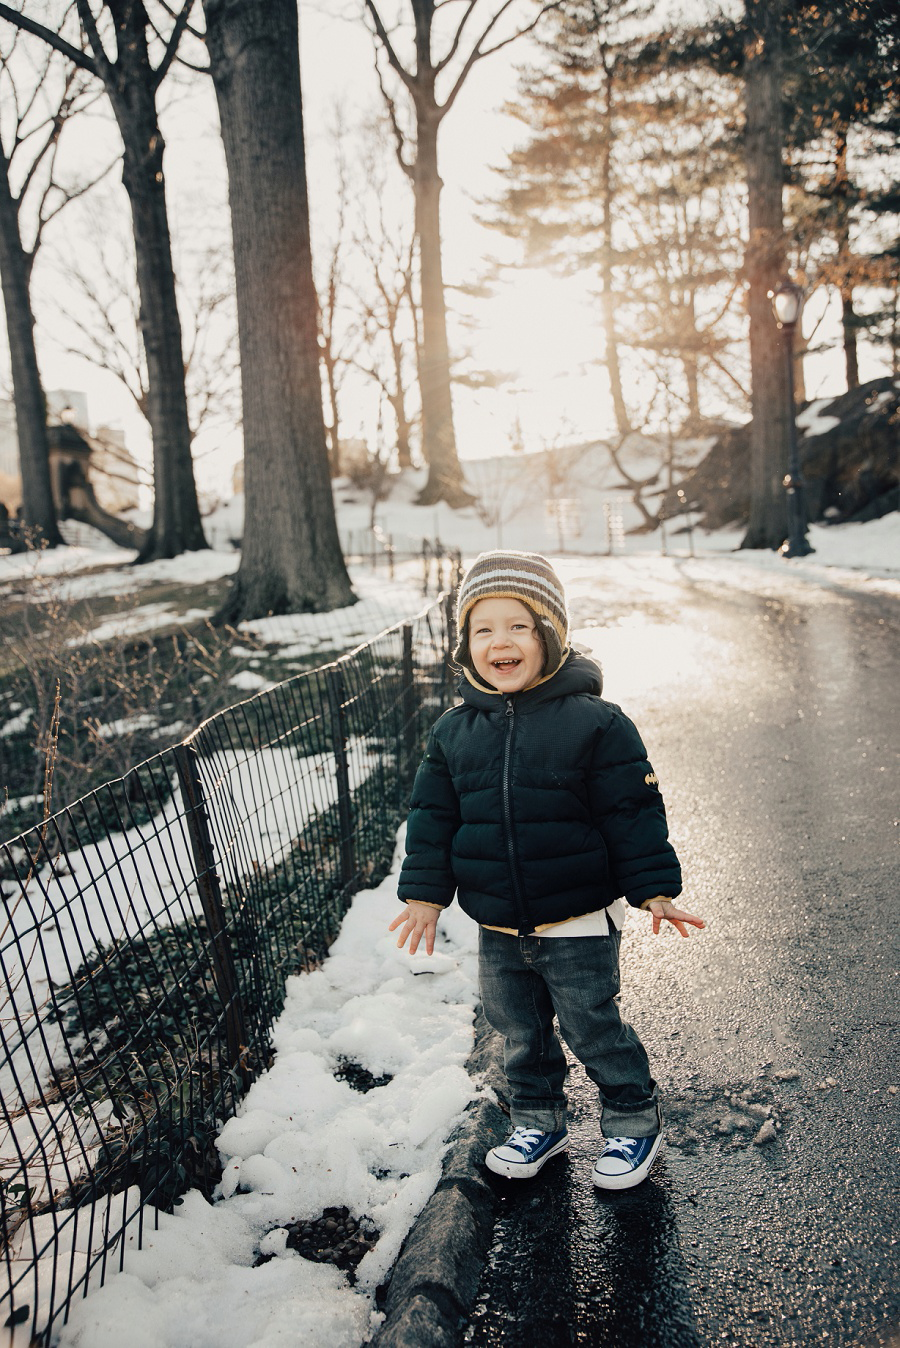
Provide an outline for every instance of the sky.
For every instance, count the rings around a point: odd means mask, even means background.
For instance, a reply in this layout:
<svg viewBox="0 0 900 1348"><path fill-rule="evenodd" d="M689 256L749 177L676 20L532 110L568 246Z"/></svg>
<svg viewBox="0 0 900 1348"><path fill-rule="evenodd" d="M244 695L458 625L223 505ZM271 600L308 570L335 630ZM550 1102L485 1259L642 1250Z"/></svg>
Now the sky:
<svg viewBox="0 0 900 1348"><path fill-rule="evenodd" d="M477 366L514 373L514 385L481 393L456 389L454 409L461 458L507 452L517 422L527 451L562 441L600 437L614 429L603 369L593 363L603 348L594 277L567 277L518 265L492 300L478 302L479 329L475 333L451 328L451 336L471 344ZM439 142L445 271L451 308L455 303L453 287L480 279L491 256L516 261L516 245L480 224L477 217L498 187L494 171L521 137L523 128L501 108L516 92L516 65L527 58L527 44L517 44L475 66L441 131ZM332 224L336 194L333 142L328 132L337 104L350 124L381 106L373 59L373 43L355 0L301 0L301 60L314 248L323 249ZM169 87L162 123L167 145L166 170L173 222L183 238L191 237L192 220L217 215L225 226L225 174L211 87L207 82L197 91ZM147 426L123 389L77 355L64 354L55 339L50 293L60 291L60 273L42 268L37 280L42 365L46 387L85 390L93 424L121 425L138 457L150 462ZM227 495L241 440L218 429L200 442L197 469L201 489ZM378 402L372 390L360 384L342 410L345 434L374 438ZM839 354L829 353L806 358L808 396L836 395L844 390ZM116 142L97 116L68 143L73 160L95 159ZM862 348L863 378L885 372L883 359ZM838 315L834 305L818 335L834 334ZM815 322L819 296L812 301L806 323Z"/></svg>

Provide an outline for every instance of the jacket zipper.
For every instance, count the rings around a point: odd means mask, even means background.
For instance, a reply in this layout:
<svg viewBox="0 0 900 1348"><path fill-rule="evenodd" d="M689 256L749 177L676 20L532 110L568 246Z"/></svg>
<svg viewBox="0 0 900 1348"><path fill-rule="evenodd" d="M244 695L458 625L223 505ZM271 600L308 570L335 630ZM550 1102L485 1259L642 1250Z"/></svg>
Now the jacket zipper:
<svg viewBox="0 0 900 1348"><path fill-rule="evenodd" d="M515 710L512 697L506 696L506 739L504 749L502 776L502 807L507 840L508 859L519 925L519 936L533 933L533 924L528 923L515 851L511 803L510 769L512 742L515 729Z"/></svg>

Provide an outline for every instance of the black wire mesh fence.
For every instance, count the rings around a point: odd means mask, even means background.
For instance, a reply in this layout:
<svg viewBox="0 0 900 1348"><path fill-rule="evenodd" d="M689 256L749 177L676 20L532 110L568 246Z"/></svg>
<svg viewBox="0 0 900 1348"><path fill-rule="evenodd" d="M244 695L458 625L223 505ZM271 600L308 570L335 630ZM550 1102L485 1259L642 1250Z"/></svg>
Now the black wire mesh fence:
<svg viewBox="0 0 900 1348"><path fill-rule="evenodd" d="M214 1143L218 1121L230 1115L250 1081L270 1062L270 1029L283 1004L286 977L317 965L336 934L352 893L386 874L427 727L453 699L449 669L451 602L447 594L416 618L396 626L332 664L301 674L211 718L179 745L133 768L0 848L3 920L0 935L0 1216L4 1263L0 1321L25 1343L48 1344L71 1302L121 1266L126 1243L139 1244L144 1227L191 1185L210 1196L220 1174Z"/></svg>

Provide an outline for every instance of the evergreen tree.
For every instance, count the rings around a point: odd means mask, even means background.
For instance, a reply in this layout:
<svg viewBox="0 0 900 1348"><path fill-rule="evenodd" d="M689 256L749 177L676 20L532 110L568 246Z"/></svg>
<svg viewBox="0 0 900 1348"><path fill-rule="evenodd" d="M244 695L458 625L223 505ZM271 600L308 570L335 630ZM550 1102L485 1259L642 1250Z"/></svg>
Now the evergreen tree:
<svg viewBox="0 0 900 1348"><path fill-rule="evenodd" d="M737 168L731 128L735 113L735 89L705 72L670 72L660 60L641 61L645 40L635 35L646 11L632 0L576 0L556 17L553 33L544 44L550 56L548 67L523 71L519 102L508 109L528 127L529 139L512 154L503 174L504 190L492 223L525 242L529 256L574 272L588 270L598 275L605 342L604 361L619 434L625 434L641 411L624 396L623 349L642 351L670 389L669 365L674 358L682 367L677 392L683 407L682 421L694 424L701 418L701 380L710 377L731 385L731 396L745 397L727 350L734 339L726 321L734 305L739 261L734 231Z"/></svg>

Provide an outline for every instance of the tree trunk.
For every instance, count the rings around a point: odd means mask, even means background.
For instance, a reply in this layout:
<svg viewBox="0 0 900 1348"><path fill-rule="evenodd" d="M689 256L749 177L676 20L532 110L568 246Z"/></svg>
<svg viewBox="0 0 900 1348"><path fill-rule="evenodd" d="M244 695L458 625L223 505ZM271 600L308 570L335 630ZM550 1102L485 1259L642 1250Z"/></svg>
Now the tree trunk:
<svg viewBox="0 0 900 1348"><path fill-rule="evenodd" d="M613 72L605 61L604 93L604 132L599 165L602 218L600 245L600 268L602 284L602 311L605 340L605 358L618 436L626 436L631 430L630 419L624 397L615 316L612 225L613 217L613 193L611 163L613 127Z"/></svg>
<svg viewBox="0 0 900 1348"><path fill-rule="evenodd" d="M117 78L106 86L124 144L123 181L131 205L140 306L140 326L147 364L147 415L152 434L154 471L154 521L138 561L174 557L185 551L206 548L194 479L186 398L181 324L178 312L163 170L164 142L157 122L154 75L146 42L146 14L142 3L109 3L115 21L118 56L115 68Z"/></svg>
<svg viewBox="0 0 900 1348"><path fill-rule="evenodd" d="M699 377L698 358L694 352L682 356L681 360L687 391L687 406L686 427L689 431L701 426L701 415L699 389Z"/></svg>
<svg viewBox="0 0 900 1348"><path fill-rule="evenodd" d="M336 370L336 364L330 346L330 334L320 355L325 371L331 417L330 427L327 428L327 440L330 440L329 466L330 476L335 478L341 475L340 427Z"/></svg>
<svg viewBox="0 0 900 1348"><path fill-rule="evenodd" d="M440 226L440 193L442 185L438 172L437 155L438 120L425 108L417 106L417 148L414 180L416 233L419 245L422 334L420 373L421 382L423 451L429 470L427 482L419 497L419 504L429 505L443 500L455 509L470 504L474 498L464 489L462 469L458 458L453 422Z"/></svg>
<svg viewBox="0 0 900 1348"><path fill-rule="evenodd" d="M46 421L46 405L37 362L34 338L34 320L30 299L30 259L22 248L16 206L11 194L5 157L1 155L0 174L0 273L10 354L22 487L23 522L33 532L35 545L52 547L62 544L52 494Z"/></svg>
<svg viewBox="0 0 900 1348"><path fill-rule="evenodd" d="M410 436L410 425L406 409L406 396L403 375L403 347L392 330L390 337L394 369L395 391L393 396L389 395L389 399L396 421L398 466L402 470L412 467ZM392 323L395 330L397 321L397 312L392 311Z"/></svg>
<svg viewBox="0 0 900 1348"><path fill-rule="evenodd" d="M217 97L229 179L243 395L245 459L245 523L240 569L218 620L233 622L274 613L329 610L355 602L340 548L329 475L317 341L317 302L312 273L302 114L296 0L203 0L211 69Z"/></svg>
<svg viewBox="0 0 900 1348"><path fill-rule="evenodd" d="M858 357L858 327L853 302L853 285L848 281L841 288L843 343L847 388L848 392L858 388L860 384Z"/></svg>
<svg viewBox="0 0 900 1348"><path fill-rule="evenodd" d="M849 181L847 163L848 144L846 130L838 133L836 143L834 182L834 201L836 220L835 236L838 252L838 263L844 273L839 288L842 312L842 334L847 388L848 392L859 387L858 342L858 331L853 302L853 284L851 272Z"/></svg>
<svg viewBox="0 0 900 1348"><path fill-rule="evenodd" d="M782 69L780 27L782 19L782 0L746 0L748 36L745 54L745 154L748 192L749 236L743 265L748 284L751 380L751 496L748 529L741 546L745 548L779 548L787 533L787 508L783 479L788 467L790 414L786 364L768 293L784 276L782 125Z"/></svg>

